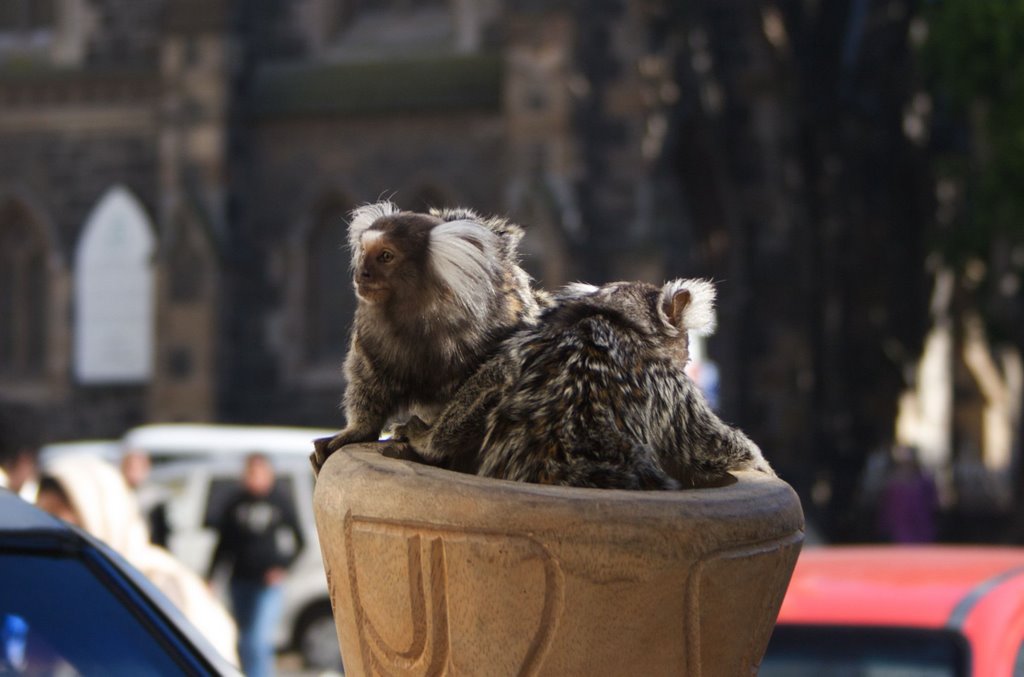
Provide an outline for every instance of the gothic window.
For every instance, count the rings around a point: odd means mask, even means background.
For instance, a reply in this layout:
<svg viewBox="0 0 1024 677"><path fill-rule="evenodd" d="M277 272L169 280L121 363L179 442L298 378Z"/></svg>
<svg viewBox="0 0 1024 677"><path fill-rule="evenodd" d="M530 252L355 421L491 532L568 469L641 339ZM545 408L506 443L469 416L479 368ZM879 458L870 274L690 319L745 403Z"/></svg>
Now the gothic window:
<svg viewBox="0 0 1024 677"><path fill-rule="evenodd" d="M137 199L123 187L117 186L107 191L88 216L75 253L74 287L75 321L74 325L75 373L80 383L93 384L145 382L151 375L154 344L154 279L153 262L155 238L151 222Z"/></svg>
<svg viewBox="0 0 1024 677"><path fill-rule="evenodd" d="M306 267L304 303L305 355L307 364L316 366L330 364L335 367L343 358L347 348L349 327L354 313L355 300L349 267L349 257L346 245L347 215L354 205L337 197L323 201L314 214L312 226L305 240L305 255Z"/></svg>
<svg viewBox="0 0 1024 677"><path fill-rule="evenodd" d="M48 336L49 295L47 269L47 248L41 229L30 217L27 211L14 202L0 206L0 319L0 376L11 378L38 378L45 374L45 352Z"/></svg>

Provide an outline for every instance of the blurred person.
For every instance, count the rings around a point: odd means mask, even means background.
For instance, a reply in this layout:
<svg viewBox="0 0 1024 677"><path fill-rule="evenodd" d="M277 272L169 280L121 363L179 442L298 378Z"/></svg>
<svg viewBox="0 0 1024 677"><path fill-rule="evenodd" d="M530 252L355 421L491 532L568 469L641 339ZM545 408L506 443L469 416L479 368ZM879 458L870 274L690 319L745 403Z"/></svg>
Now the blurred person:
<svg viewBox="0 0 1024 677"><path fill-rule="evenodd" d="M0 421L0 485L30 502L34 502L38 486L38 451L42 441L41 429L38 418L32 411L17 409L6 414Z"/></svg>
<svg viewBox="0 0 1024 677"><path fill-rule="evenodd" d="M891 462L882 487L879 506L878 525L882 536L891 542L900 543L925 543L934 541L936 537L936 512L938 508L938 493L934 479L920 466L916 448L909 446L898 446L893 450Z"/></svg>
<svg viewBox="0 0 1024 677"><path fill-rule="evenodd" d="M2 484L12 492L17 494L26 501L34 502L38 488L38 477L37 450L30 448L21 448L13 456L3 459L0 469Z"/></svg>
<svg viewBox="0 0 1024 677"><path fill-rule="evenodd" d="M237 633L234 622L222 605L212 594L202 580L165 550L150 543L147 529L134 497L121 473L114 466L99 458L84 454L59 458L49 465L40 482L37 506L51 514L79 527L104 542L151 581L207 639L228 660L237 663L236 645Z"/></svg>
<svg viewBox="0 0 1024 677"><path fill-rule="evenodd" d="M164 492L157 488L145 485L151 469L151 462L148 454L142 449L127 449L123 455L121 461L121 471L129 487L135 494L148 526L150 540L153 544L166 548L168 547L171 529L167 514L167 498Z"/></svg>
<svg viewBox="0 0 1024 677"><path fill-rule="evenodd" d="M229 501L218 526L219 539L211 560L208 577L212 581L221 564L230 566L229 588L233 612L239 628L239 650L243 671L250 677L262 677L273 673L273 634L282 610L284 581L288 569L304 547L302 531L290 502L276 488L275 472L269 457L255 452L246 458L240 492Z"/></svg>

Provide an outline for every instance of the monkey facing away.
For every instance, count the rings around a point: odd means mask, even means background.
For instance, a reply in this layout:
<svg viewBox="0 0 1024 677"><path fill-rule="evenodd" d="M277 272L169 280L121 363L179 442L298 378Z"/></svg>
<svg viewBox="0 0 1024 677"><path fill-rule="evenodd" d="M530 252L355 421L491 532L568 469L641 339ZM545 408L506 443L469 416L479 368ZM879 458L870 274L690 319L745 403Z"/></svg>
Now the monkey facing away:
<svg viewBox="0 0 1024 677"><path fill-rule="evenodd" d="M547 297L531 288L529 276L518 265L517 245L524 232L517 226L497 218L484 219L468 209L435 210L427 214L401 211L389 201L363 206L352 213L348 233L357 303L353 329L344 368L347 381L343 404L347 419L345 428L332 438L317 439L311 460L316 472L331 453L349 443L376 441L388 421L406 410L429 422L440 411L460 385L486 360L501 340L522 324L535 321Z"/></svg>
<svg viewBox="0 0 1024 677"><path fill-rule="evenodd" d="M521 329L504 342L502 349L465 384L431 427L415 417L395 431L427 459L444 463L449 456L477 456L476 472L483 476L530 482L587 487L659 489L709 485L722 480L729 470L756 470L774 475L758 448L744 433L723 423L711 409L697 386L683 371L689 356L687 331L710 332L713 322L714 287L702 280L674 280L661 288L645 283L615 283L599 287L571 285L561 292L536 325Z"/></svg>

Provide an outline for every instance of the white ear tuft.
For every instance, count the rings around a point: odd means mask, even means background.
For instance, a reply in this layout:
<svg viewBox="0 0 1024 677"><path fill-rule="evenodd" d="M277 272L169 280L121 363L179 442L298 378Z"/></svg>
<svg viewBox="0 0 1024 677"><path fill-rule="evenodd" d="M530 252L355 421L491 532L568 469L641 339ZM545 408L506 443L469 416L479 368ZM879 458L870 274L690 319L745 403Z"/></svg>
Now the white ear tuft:
<svg viewBox="0 0 1024 677"><path fill-rule="evenodd" d="M439 280L450 289L456 300L475 317L484 317L490 309L490 301L494 294L495 280L498 276L498 236L484 225L467 219L439 224L430 231L430 262Z"/></svg>
<svg viewBox="0 0 1024 677"><path fill-rule="evenodd" d="M556 295L559 300L571 300L593 295L599 291L600 287L586 283L578 282L573 282L564 286Z"/></svg>
<svg viewBox="0 0 1024 677"><path fill-rule="evenodd" d="M353 268L358 261L362 236L377 220L385 216L399 213L399 208L393 203L389 201L382 201L377 203L364 205L353 210L350 214L348 233L348 241L350 250L352 254Z"/></svg>
<svg viewBox="0 0 1024 677"><path fill-rule="evenodd" d="M667 282L662 289L661 306L671 324L681 330L690 331L703 336L713 333L716 323L715 303L716 291L712 281L697 279L678 279ZM689 300L679 311L679 316L673 319L671 311L675 297L684 290L690 294Z"/></svg>

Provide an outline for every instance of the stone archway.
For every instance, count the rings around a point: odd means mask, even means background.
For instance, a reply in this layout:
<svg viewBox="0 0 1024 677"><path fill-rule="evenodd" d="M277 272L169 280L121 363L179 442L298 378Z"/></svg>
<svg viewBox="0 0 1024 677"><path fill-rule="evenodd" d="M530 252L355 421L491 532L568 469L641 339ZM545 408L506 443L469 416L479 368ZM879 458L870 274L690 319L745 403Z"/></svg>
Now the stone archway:
<svg viewBox="0 0 1024 677"><path fill-rule="evenodd" d="M68 273L56 233L44 210L22 191L5 191L0 197L0 318L0 380L7 395L19 399L46 399L65 386L68 356Z"/></svg>

